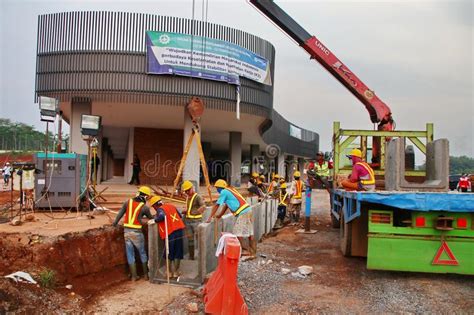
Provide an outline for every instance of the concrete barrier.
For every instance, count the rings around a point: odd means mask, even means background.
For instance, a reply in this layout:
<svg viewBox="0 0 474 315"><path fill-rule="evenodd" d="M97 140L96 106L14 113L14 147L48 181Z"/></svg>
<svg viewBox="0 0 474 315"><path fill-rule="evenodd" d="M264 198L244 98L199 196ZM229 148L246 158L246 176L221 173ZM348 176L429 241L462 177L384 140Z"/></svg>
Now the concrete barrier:
<svg viewBox="0 0 474 315"><path fill-rule="evenodd" d="M214 220L210 223L205 223L210 214L211 207L207 207L203 215L203 223L198 226L197 239L195 241L198 245L198 253L194 261L184 259L181 264L183 273L179 282L172 280L171 282L177 284L181 284L195 287L200 285L204 282L205 276L216 268L217 264L217 258L215 255L217 243L220 237L222 232L232 232L233 226L235 221L235 217L229 213L225 215L219 220ZM272 199L258 202L257 198L250 199L253 214L254 236L258 241L266 234L270 233L276 221L277 213L277 201ZM166 282L166 272L165 265L166 261L163 259L164 241L159 238L157 229L149 228L148 238L150 278L151 282L159 283ZM184 252L187 253L187 245ZM184 240L185 245L188 241Z"/></svg>

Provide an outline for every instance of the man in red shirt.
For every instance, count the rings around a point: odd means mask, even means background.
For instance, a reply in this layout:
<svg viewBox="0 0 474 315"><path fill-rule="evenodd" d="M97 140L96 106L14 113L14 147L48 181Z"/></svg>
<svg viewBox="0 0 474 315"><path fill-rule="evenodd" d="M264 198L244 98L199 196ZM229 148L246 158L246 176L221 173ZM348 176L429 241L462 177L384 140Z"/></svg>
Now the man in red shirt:
<svg viewBox="0 0 474 315"><path fill-rule="evenodd" d="M351 174L348 179L341 182L341 184L346 190L367 191L371 191L375 190L375 177L373 169L362 159L362 152L358 149L353 149L348 157L350 158L353 165Z"/></svg>
<svg viewBox="0 0 474 315"><path fill-rule="evenodd" d="M471 183L468 174L463 174L460 178L457 186L457 190L459 191L466 192L471 191Z"/></svg>

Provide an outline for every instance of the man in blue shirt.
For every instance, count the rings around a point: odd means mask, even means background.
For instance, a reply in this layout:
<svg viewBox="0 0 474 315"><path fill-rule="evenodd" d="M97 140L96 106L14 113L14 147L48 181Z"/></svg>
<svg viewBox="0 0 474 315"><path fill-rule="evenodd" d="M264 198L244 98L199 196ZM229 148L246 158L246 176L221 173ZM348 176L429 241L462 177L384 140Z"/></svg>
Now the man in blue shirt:
<svg viewBox="0 0 474 315"><path fill-rule="evenodd" d="M219 197L216 203L211 210L211 214L206 223L210 223L213 217L220 218L224 215L228 208L236 218L232 233L238 237L243 249L243 239L248 237L249 245L249 258L252 259L256 258L256 252L257 248L256 240L254 239L252 210L250 206L238 191L233 187L227 185L226 181L219 179L214 185L219 193ZM216 212L219 208L223 209L216 216Z"/></svg>

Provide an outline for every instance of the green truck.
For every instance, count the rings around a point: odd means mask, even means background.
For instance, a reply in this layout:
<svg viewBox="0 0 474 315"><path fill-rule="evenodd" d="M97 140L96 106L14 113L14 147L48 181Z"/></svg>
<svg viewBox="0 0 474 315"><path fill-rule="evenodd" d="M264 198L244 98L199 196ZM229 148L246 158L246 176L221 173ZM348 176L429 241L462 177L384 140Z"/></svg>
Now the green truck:
<svg viewBox="0 0 474 315"><path fill-rule="evenodd" d="M351 173L351 167L343 164L347 150L357 145L366 157L370 155L369 143L372 137L380 137L382 144L386 143L387 138L402 138L412 142L419 152L426 154L427 144L433 141L433 125L428 123L425 131L393 131L343 130L337 121L334 125L334 163L333 174L334 178L333 203L331 214L333 225L340 227L340 247L344 256L352 256L367 257L367 269L441 273L450 273L474 275L474 194L442 191L388 191L383 189L383 182L385 173L385 145L381 145L381 156L380 163L375 171L377 182L381 184L382 188L372 192L345 191L336 187L338 181ZM406 170L405 177L420 183L426 175L424 170Z"/></svg>

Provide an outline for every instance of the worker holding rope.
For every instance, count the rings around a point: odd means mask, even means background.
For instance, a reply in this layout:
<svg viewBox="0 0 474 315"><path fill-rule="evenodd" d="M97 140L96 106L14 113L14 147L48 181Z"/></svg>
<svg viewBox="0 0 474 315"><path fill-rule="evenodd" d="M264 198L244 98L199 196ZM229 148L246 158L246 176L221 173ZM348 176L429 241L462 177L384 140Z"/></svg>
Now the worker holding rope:
<svg viewBox="0 0 474 315"><path fill-rule="evenodd" d="M194 186L189 180L185 180L181 186L181 190L186 197L186 201L185 218L184 222L186 226L186 232L188 241L189 259L194 261L195 253L195 240L197 240L197 229L198 225L202 222L203 213L206 208L205 203L201 195L195 192Z"/></svg>
<svg viewBox="0 0 474 315"><path fill-rule="evenodd" d="M178 278L180 275L180 263L183 258L183 242L185 225L184 224L181 215L175 206L171 204L162 202L162 198L159 196L153 196L150 200L150 206L156 210L156 215L154 219L149 221L147 225L152 225L158 222L158 231L160 236L163 240L167 241L168 255L166 255L166 250L163 254L164 257L169 256L167 257L169 264L169 271L171 278Z"/></svg>

